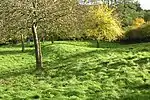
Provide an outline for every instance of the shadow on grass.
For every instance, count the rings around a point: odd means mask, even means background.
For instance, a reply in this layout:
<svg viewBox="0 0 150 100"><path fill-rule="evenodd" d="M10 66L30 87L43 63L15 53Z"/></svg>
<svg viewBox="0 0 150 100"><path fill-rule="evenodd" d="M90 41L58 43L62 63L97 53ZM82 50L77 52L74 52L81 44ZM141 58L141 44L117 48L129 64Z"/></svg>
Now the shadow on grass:
<svg viewBox="0 0 150 100"><path fill-rule="evenodd" d="M123 45L117 42L107 42L101 41L99 47L99 48L108 49L108 50L117 52L119 51L123 52L121 51L134 52L136 53L137 52L148 52L150 51L149 46L150 48L150 45L146 43L134 44L129 44ZM65 42L57 42L53 44L49 44L46 46L51 45L55 45L60 44L64 45L63 44L76 46L85 47L96 48L96 41L92 40L94 41L81 41L82 42L81 45L79 41L79 44L78 41L74 42L73 41L69 42L63 41ZM47 45L42 46L44 47Z"/></svg>
<svg viewBox="0 0 150 100"><path fill-rule="evenodd" d="M146 93L133 93L123 96L122 96L120 100L150 100L150 95L149 94L150 92Z"/></svg>
<svg viewBox="0 0 150 100"><path fill-rule="evenodd" d="M23 52L20 50L11 50L5 51L7 50L3 51L0 51L0 55L14 55L18 54L25 53L33 54L33 50L30 50L28 49Z"/></svg>
<svg viewBox="0 0 150 100"><path fill-rule="evenodd" d="M135 89L146 90L150 90L150 84L144 84L140 85L136 87L135 88Z"/></svg>
<svg viewBox="0 0 150 100"><path fill-rule="evenodd" d="M33 67L31 68L20 68L12 69L8 71L2 72L0 74L0 79L10 78L11 77L15 77L25 74L33 74L35 72L35 68Z"/></svg>
<svg viewBox="0 0 150 100"><path fill-rule="evenodd" d="M95 67L93 66L92 68L89 63L92 62L92 63L95 62L95 64L101 61L101 58L92 59L92 61L87 60L86 62L86 59L83 63L83 61L80 61L85 58L91 57L97 54L98 53L103 53L108 51L102 51L104 50L100 51L94 50L92 51L81 53L79 53L72 55L67 56L66 58L62 58L60 55L59 58L52 62L50 61L46 61L44 62L44 66L46 66L46 70L51 72L52 70L52 72L55 71L55 73L50 77L59 77L63 76L67 78L70 78L75 75L77 77L81 77L79 76L84 77L82 76L86 75L86 71L92 70L90 71L96 72L100 71L100 67L93 68ZM103 64L102 66L106 67L105 65L107 64Z"/></svg>
<svg viewBox="0 0 150 100"><path fill-rule="evenodd" d="M121 94L123 95L119 97L122 98L119 100L150 100L150 84L148 83L141 83L143 84L138 83L140 84L136 83L134 84L130 85L132 84L130 84L126 86L126 89L128 89L132 91L132 93L128 93L128 92L125 94Z"/></svg>
<svg viewBox="0 0 150 100"><path fill-rule="evenodd" d="M93 45L92 44L90 44L90 42L88 43L88 41L68 41L68 42L67 41L64 41L64 42L57 42L53 44L65 44L65 45L72 45L72 46L92 47L95 48L96 46ZM81 44L80 42L82 42ZM88 44L87 43L88 43Z"/></svg>
<svg viewBox="0 0 150 100"><path fill-rule="evenodd" d="M13 44L1 45L0 48L12 48L10 47L20 48L23 46L19 43L20 44ZM29 47L31 48L34 47L34 44L32 43L29 44L27 43L24 44L26 49L26 47L30 48Z"/></svg>
<svg viewBox="0 0 150 100"><path fill-rule="evenodd" d="M97 42L93 40L88 40L90 41L86 40L88 41L67 41L57 42L53 44L63 44L77 46L88 47L93 48L97 48ZM114 42L108 42L100 41L99 47L102 48L117 48L115 47L121 48L119 47L120 45L121 44Z"/></svg>
<svg viewBox="0 0 150 100"><path fill-rule="evenodd" d="M146 85L142 85L138 87L136 87L133 89L130 90L137 90L141 92L135 92L123 95L120 97L120 100L150 100L150 94L149 96L150 92L150 85L144 84Z"/></svg>
<svg viewBox="0 0 150 100"><path fill-rule="evenodd" d="M57 57L54 62L46 61L44 62L45 66L50 66L52 68L56 68L63 67L66 71L67 67L67 66L71 66L70 67L78 65L79 61L78 63L79 59L81 59L79 60L84 59L90 57L95 57L94 60L95 58L95 62L99 62L98 66L99 65L101 65L106 67L107 65L107 67L116 66L115 68L117 68L117 66L124 65L133 66L132 62L129 63L129 62L118 61L117 59L117 62L108 65L109 61L102 61L102 59L103 58L97 57L101 55L105 55L109 54L111 57L110 53L111 55L111 52L116 52L122 54L122 52L135 52L133 53L139 52L135 50L131 51L127 49L111 49L113 50L109 49L98 49L82 52L77 53L72 55L68 55L68 56L64 54L60 55L59 49L57 52L56 50L53 52L53 48L49 48L50 47L46 46L42 48L44 49L42 50L46 50L49 49L49 51L52 51L56 56ZM142 63L140 58L139 60L141 61L139 62L140 61L135 61L135 63L139 64L139 65L144 63L148 63L147 62L149 58L141 58L144 59L144 61L142 60L143 61ZM126 61L132 60L138 57L136 56L132 56L134 57L121 58L126 60L128 60ZM82 65L85 65L91 61L87 61L87 62L82 63ZM49 55L45 55L45 57L47 56ZM65 66L66 68L66 69L64 68ZM113 59L115 59L114 57Z"/></svg>

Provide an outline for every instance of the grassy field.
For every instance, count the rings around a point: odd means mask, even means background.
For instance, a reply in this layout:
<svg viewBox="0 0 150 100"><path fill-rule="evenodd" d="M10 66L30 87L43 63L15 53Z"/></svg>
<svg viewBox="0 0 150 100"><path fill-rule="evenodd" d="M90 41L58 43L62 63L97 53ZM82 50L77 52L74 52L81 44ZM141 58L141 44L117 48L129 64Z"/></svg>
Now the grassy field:
<svg viewBox="0 0 150 100"><path fill-rule="evenodd" d="M26 45L26 50L23 54L21 51L21 45L7 46L1 46L0 49L0 100L150 100L150 43L133 44L127 45L122 45L115 43L101 43L99 48L95 48L96 43L92 42L72 42L62 41L52 44L47 42L42 44L44 71L35 71L35 64L34 49L32 46Z"/></svg>

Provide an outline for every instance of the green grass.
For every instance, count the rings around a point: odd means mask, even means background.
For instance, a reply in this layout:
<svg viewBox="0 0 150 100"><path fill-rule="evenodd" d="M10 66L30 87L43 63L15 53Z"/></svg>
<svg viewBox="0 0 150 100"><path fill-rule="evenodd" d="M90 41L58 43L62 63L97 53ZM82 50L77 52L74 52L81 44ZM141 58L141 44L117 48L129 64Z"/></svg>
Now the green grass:
<svg viewBox="0 0 150 100"><path fill-rule="evenodd" d="M146 43L126 45L122 45L115 43L109 43L103 42L100 44L100 48L95 48L96 44L93 42L76 42L60 41L53 44L47 42L42 44L44 71L35 71L35 65L34 48L26 44L26 51L22 54L20 45L8 46L1 46L0 49L0 100L150 100L150 61L150 43Z"/></svg>

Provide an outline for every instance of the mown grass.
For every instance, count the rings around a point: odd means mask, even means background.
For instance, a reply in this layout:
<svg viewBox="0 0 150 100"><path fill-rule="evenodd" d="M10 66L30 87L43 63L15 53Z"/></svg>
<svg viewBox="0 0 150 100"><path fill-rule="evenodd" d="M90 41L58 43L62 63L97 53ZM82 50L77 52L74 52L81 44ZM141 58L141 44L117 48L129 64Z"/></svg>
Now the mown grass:
<svg viewBox="0 0 150 100"><path fill-rule="evenodd" d="M0 100L34 100L32 99L41 100L150 100L150 61L150 43L146 43L125 45L121 45L117 43L106 43L102 42L100 45L100 48L95 48L96 44L93 42L74 42L62 41L58 42L55 42L55 45L48 42L42 44L44 71L36 71L35 68L34 47L26 45L26 50L23 54L21 51L20 45L10 46L1 46L0 49Z"/></svg>

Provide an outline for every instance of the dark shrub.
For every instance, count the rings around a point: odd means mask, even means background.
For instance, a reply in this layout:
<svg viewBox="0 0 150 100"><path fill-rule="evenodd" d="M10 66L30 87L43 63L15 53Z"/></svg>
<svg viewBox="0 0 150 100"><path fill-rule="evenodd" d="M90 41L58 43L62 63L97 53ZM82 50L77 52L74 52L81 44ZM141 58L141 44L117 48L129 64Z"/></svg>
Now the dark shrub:
<svg viewBox="0 0 150 100"><path fill-rule="evenodd" d="M148 22L144 24L140 27L131 29L132 30L128 30L125 34L125 36L123 40L127 42L149 42L150 40L150 22Z"/></svg>

